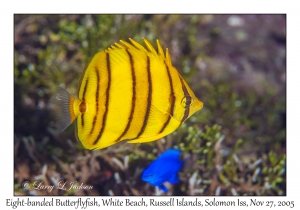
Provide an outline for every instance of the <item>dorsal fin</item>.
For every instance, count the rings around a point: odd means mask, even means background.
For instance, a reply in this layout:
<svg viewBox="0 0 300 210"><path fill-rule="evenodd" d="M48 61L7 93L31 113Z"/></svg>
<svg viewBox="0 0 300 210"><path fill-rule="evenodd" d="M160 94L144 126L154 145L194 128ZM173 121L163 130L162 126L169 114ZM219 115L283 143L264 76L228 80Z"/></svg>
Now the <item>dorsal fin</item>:
<svg viewBox="0 0 300 210"><path fill-rule="evenodd" d="M112 44L111 49L115 50L120 49L117 45L113 45Z"/></svg>
<svg viewBox="0 0 300 210"><path fill-rule="evenodd" d="M118 43L115 43L115 46L121 49L125 48L124 47L124 46ZM122 40L121 41L122 43Z"/></svg>
<svg viewBox="0 0 300 210"><path fill-rule="evenodd" d="M120 41L123 45L123 49L124 47L130 49L134 47L129 43L125 41L121 40Z"/></svg>
<svg viewBox="0 0 300 210"><path fill-rule="evenodd" d="M145 41L146 46L150 52L155 53L153 54L157 54L156 50L155 50L149 41L143 37L144 43Z"/></svg>
<svg viewBox="0 0 300 210"><path fill-rule="evenodd" d="M165 59L165 57L163 49L158 39L156 40L158 49L158 54L164 61Z"/></svg>
<svg viewBox="0 0 300 210"><path fill-rule="evenodd" d="M166 61L166 64L171 66L172 64L171 56L170 56L168 48L166 48L166 53L164 53L164 51L158 39L156 40L157 46L157 52L155 49L147 39L143 37L144 42L147 48L147 49L137 42L131 38L128 39L132 42L130 43L123 40L120 40L121 44L117 43L115 43L115 45L110 47L109 50L124 49L124 48L131 49L135 48L136 49L154 53L154 54L159 56L161 58Z"/></svg>
<svg viewBox="0 0 300 210"><path fill-rule="evenodd" d="M171 58L169 52L168 48L166 48L166 63L171 66L172 64Z"/></svg>
<svg viewBox="0 0 300 210"><path fill-rule="evenodd" d="M136 47L138 49L142 50L146 50L143 46L134 40L130 38L129 39L135 48Z"/></svg>

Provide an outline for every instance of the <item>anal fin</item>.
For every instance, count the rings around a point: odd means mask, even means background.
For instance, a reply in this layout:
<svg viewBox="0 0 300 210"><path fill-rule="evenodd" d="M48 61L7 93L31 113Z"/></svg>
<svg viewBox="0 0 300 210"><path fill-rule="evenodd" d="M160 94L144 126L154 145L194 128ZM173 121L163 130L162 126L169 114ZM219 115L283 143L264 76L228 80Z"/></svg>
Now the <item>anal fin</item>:
<svg viewBox="0 0 300 210"><path fill-rule="evenodd" d="M168 190L165 185L161 184L157 186L159 189L166 193L168 192Z"/></svg>

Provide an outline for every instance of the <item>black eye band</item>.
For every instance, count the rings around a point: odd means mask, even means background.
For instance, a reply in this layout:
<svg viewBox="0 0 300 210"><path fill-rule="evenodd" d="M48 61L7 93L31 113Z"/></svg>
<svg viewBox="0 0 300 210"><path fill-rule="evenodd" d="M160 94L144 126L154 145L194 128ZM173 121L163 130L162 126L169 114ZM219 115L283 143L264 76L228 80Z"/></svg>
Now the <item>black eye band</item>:
<svg viewBox="0 0 300 210"><path fill-rule="evenodd" d="M192 101L192 98L189 96L186 97L186 103L185 101L186 106L190 106Z"/></svg>
<svg viewBox="0 0 300 210"><path fill-rule="evenodd" d="M184 115L181 121L181 125L188 117L189 115L189 106L191 103L191 97L188 92L187 88L185 87L183 79L180 77L179 76L182 85L182 89L186 100L185 105L185 110Z"/></svg>

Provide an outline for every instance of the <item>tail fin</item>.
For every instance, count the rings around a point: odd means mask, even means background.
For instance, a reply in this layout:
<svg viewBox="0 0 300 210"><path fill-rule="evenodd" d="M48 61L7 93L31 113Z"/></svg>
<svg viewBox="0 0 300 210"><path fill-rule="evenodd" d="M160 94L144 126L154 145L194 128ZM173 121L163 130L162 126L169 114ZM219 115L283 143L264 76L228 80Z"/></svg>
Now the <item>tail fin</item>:
<svg viewBox="0 0 300 210"><path fill-rule="evenodd" d="M52 97L51 102L53 106L54 111L56 118L57 128L61 131L65 130L71 123L75 120L79 113L75 110L74 112L74 104L80 103L80 100L75 98L75 97L70 94L64 89L59 87L56 94Z"/></svg>

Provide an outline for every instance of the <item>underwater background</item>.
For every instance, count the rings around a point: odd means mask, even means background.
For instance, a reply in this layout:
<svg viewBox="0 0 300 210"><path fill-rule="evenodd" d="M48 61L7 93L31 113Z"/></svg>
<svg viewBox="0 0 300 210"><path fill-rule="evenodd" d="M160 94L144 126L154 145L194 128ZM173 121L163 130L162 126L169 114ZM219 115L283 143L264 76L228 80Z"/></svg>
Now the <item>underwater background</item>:
<svg viewBox="0 0 300 210"><path fill-rule="evenodd" d="M161 15L47 15L14 15L14 195L201 195L286 195L286 15L279 15ZM103 150L90 151L83 148L80 142L75 139L74 124L62 133L56 130L50 106L50 99L59 85L75 95L85 66L95 53L112 45L121 39L127 41L130 37L142 44L142 37L146 38L156 47L155 40L159 39L163 48L169 48L173 64L184 78L196 95L204 104L204 108L195 114L173 133L160 140L149 143L137 144L128 144L123 142ZM183 152L185 159L183 167L179 174L180 182L168 186L170 192L164 193L141 180L142 171L163 152L170 148L177 148ZM34 183L42 183L46 185L57 185L60 181L94 186L90 189L81 189L65 190L60 189L42 190L35 189ZM30 183L30 187L24 187L24 182Z"/></svg>

